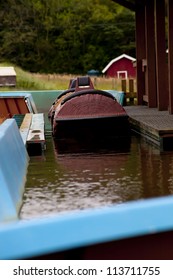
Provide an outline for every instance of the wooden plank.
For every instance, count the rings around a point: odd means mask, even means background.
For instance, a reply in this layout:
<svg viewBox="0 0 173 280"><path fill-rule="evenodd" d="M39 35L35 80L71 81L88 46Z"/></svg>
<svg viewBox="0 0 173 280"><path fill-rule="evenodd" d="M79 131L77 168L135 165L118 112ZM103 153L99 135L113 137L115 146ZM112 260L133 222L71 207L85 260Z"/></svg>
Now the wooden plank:
<svg viewBox="0 0 173 280"><path fill-rule="evenodd" d="M8 109L5 101L4 98L0 98L0 115L3 117L7 118L11 117Z"/></svg>
<svg viewBox="0 0 173 280"><path fill-rule="evenodd" d="M167 110L168 108L168 102L169 98L168 93L168 86L167 88L168 80L168 72L166 60L166 42L165 37L166 39L165 32L165 0L161 0L159 1L155 1L156 13L155 12L156 18L156 63L157 83L157 97L158 109L161 110Z"/></svg>
<svg viewBox="0 0 173 280"><path fill-rule="evenodd" d="M32 119L32 115L34 114L27 113L24 118L22 123L20 127L20 132L22 139L24 143L25 144L26 144L27 138L29 131Z"/></svg>
<svg viewBox="0 0 173 280"><path fill-rule="evenodd" d="M126 93L127 92L126 79L122 79L121 82L121 90Z"/></svg>
<svg viewBox="0 0 173 280"><path fill-rule="evenodd" d="M128 98L136 98L137 97L137 93L135 92L126 92L126 93L125 97Z"/></svg>
<svg viewBox="0 0 173 280"><path fill-rule="evenodd" d="M9 109L9 113L11 117L16 114L20 114L20 113L18 109L17 105L15 101L15 98L6 98L5 102L6 101L7 108Z"/></svg>
<svg viewBox="0 0 173 280"><path fill-rule="evenodd" d="M130 93L134 93L134 79L129 79L129 91Z"/></svg>
<svg viewBox="0 0 173 280"><path fill-rule="evenodd" d="M129 120L131 124L132 129L140 134L145 138L154 144L155 144L159 147L161 151L173 151L173 115L169 114L169 112L167 111L158 111L156 107L152 109L145 106L126 106L126 111L129 116Z"/></svg>
<svg viewBox="0 0 173 280"><path fill-rule="evenodd" d="M0 117L0 124L2 124L5 120L5 118L4 117Z"/></svg>
<svg viewBox="0 0 173 280"><path fill-rule="evenodd" d="M0 115L3 116L10 118L14 116L12 115L23 114L29 113L29 110L25 101L24 97L1 97L0 100Z"/></svg>
<svg viewBox="0 0 173 280"><path fill-rule="evenodd" d="M44 126L44 114L42 113L38 113L40 114L33 114L32 119L32 121L27 138L27 144L38 143L45 143Z"/></svg>
<svg viewBox="0 0 173 280"><path fill-rule="evenodd" d="M148 95L144 95L143 97L143 101L147 103L148 103Z"/></svg>
<svg viewBox="0 0 173 280"><path fill-rule="evenodd" d="M145 95L145 90L146 92L145 85L145 73L143 70L142 63L143 59L146 59L146 50L145 31L145 7L141 7L138 5L137 4L136 14L135 12L136 18L136 64L137 84L137 101L138 105L142 105L143 103L143 95ZM141 35L142 33L142 37Z"/></svg>
<svg viewBox="0 0 173 280"><path fill-rule="evenodd" d="M146 2L146 57L147 61L146 74L146 83L147 87L146 89L146 93L148 96L148 106L151 108L156 108L157 106L157 97L156 78L156 67L155 48L155 35L154 16L154 0L151 0Z"/></svg>
<svg viewBox="0 0 173 280"><path fill-rule="evenodd" d="M168 0L168 12L167 10L168 16L168 68L169 86L169 110L170 114L173 114L173 80L172 76L173 70L173 19L173 2L172 0Z"/></svg>
<svg viewBox="0 0 173 280"><path fill-rule="evenodd" d="M115 2L127 8L128 9L132 10L133 11L137 10L136 9L136 7L135 3L132 3L127 0L113 0L113 2Z"/></svg>
<svg viewBox="0 0 173 280"><path fill-rule="evenodd" d="M29 110L26 104L24 97L19 97L15 98L15 99L19 112L19 114L24 114L29 113Z"/></svg>

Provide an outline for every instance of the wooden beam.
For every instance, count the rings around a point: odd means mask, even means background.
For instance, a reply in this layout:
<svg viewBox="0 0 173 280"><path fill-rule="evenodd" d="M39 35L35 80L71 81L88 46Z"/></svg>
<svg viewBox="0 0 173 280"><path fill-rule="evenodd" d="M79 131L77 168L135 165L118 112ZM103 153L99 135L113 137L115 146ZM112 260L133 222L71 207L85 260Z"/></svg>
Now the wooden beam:
<svg viewBox="0 0 173 280"><path fill-rule="evenodd" d="M124 6L124 7L133 11L136 11L137 6L144 7L146 2L146 0L112 0L112 1L117 3L122 6Z"/></svg>
<svg viewBox="0 0 173 280"><path fill-rule="evenodd" d="M166 39L165 32L165 0L155 0L155 4L156 28L156 65L157 93L157 101L158 105L157 105L159 110L168 110L168 79L167 77L168 73L168 69L166 61L166 46L165 37Z"/></svg>
<svg viewBox="0 0 173 280"><path fill-rule="evenodd" d="M143 70L143 66L142 63L143 61L146 57L145 35L145 7L138 6L136 12L136 64L137 84L137 99L138 105L142 105L143 101L143 97L145 94L145 74ZM143 34L143 36L140 35Z"/></svg>
<svg viewBox="0 0 173 280"><path fill-rule="evenodd" d="M126 8L131 9L129 10L135 11L135 1L121 0L112 0L112 1L117 3L125 7Z"/></svg>
<svg viewBox="0 0 173 280"><path fill-rule="evenodd" d="M27 145L33 143L38 143L43 144L43 148L45 143L44 126L44 115L43 113L39 113L37 114L33 114L32 116L32 120L27 137Z"/></svg>
<svg viewBox="0 0 173 280"><path fill-rule="evenodd" d="M157 96L156 77L156 68L155 49L155 36L154 17L154 0L151 0L146 2L146 58L147 62L146 73L146 92L148 96L148 107L153 108L157 107Z"/></svg>
<svg viewBox="0 0 173 280"><path fill-rule="evenodd" d="M26 146L26 143L30 127L32 119L32 115L34 114L27 113L24 118L22 123L20 127L20 133L23 141Z"/></svg>
<svg viewBox="0 0 173 280"><path fill-rule="evenodd" d="M169 86L169 110L170 114L173 114L173 19L173 2L172 0L169 0L167 1L168 5L168 76L169 82L168 80Z"/></svg>

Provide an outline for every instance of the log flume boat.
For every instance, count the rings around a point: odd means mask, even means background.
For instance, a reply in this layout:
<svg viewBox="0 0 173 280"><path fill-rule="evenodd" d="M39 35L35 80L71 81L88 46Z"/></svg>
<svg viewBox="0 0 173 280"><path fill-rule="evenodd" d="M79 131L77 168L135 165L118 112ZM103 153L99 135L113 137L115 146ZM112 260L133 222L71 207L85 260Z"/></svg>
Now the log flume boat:
<svg viewBox="0 0 173 280"><path fill-rule="evenodd" d="M58 144L58 149L62 149L65 151L74 147L98 149L103 148L113 148L126 145L129 141L130 136L129 119L127 114L124 108L117 100L114 95L109 92L95 89L89 76L82 76L70 81L69 88L60 94L54 102L49 110L48 117L50 118L52 127L52 133Z"/></svg>

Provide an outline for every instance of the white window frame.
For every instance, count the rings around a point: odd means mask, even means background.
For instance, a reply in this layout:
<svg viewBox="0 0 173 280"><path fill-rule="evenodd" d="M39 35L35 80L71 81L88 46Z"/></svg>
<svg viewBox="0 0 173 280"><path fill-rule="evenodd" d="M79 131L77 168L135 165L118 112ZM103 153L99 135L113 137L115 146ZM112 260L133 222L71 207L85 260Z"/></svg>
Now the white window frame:
<svg viewBox="0 0 173 280"><path fill-rule="evenodd" d="M121 78L121 74L125 74L125 79L129 78L128 77L128 72L126 71L117 71L117 76L119 80Z"/></svg>

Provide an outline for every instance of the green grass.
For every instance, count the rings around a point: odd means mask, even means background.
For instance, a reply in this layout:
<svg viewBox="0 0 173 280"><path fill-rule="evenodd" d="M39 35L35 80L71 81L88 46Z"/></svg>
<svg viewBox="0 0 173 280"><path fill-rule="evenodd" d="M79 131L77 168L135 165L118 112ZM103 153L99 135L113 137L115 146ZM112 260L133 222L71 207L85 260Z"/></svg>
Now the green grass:
<svg viewBox="0 0 173 280"><path fill-rule="evenodd" d="M16 87L4 87L0 88L1 91L20 90L64 90L68 88L70 79L77 77L72 75L49 74L35 74L25 71L19 67L9 63L4 62L6 63L0 63L0 66L13 66L16 72ZM112 89L121 91L121 81L117 79L112 78L96 77L92 77L93 84L96 89L108 90L112 90Z"/></svg>
<svg viewBox="0 0 173 280"><path fill-rule="evenodd" d="M41 80L30 73L25 71L18 67L15 67L15 69L17 76L17 82L16 87L17 89L34 90L51 90L55 89L55 86L53 84L46 82L48 81Z"/></svg>
<svg viewBox="0 0 173 280"><path fill-rule="evenodd" d="M25 71L19 67L8 63L0 63L0 66L13 66L15 70L16 74L16 87L2 87L1 89L2 91L17 90L52 90L57 89L54 83L48 81L43 79L38 78L36 75L29 72Z"/></svg>

